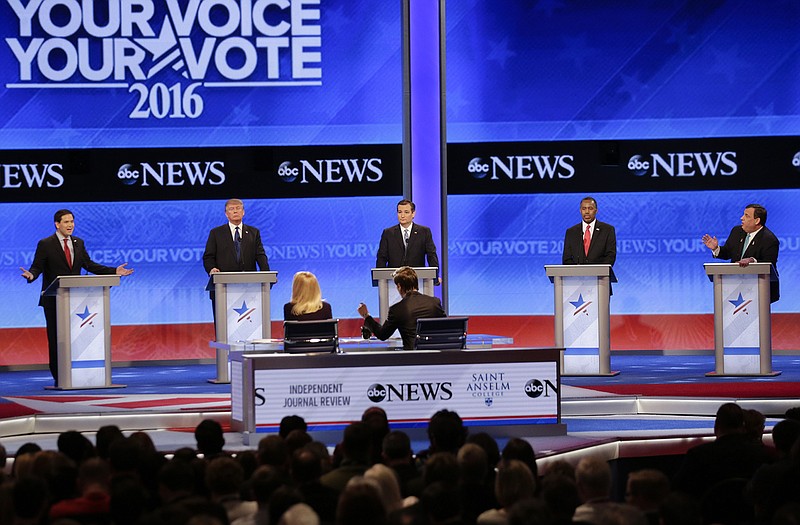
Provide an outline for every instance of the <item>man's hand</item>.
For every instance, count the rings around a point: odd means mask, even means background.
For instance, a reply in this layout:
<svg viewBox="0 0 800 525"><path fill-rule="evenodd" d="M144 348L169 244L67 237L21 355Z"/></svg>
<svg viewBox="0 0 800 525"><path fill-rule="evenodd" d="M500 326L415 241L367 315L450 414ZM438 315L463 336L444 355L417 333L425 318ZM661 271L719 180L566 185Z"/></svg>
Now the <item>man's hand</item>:
<svg viewBox="0 0 800 525"><path fill-rule="evenodd" d="M717 238L706 234L702 236L702 241L706 247L712 250L716 250L719 246Z"/></svg>
<svg viewBox="0 0 800 525"><path fill-rule="evenodd" d="M361 318L365 318L370 315L369 314L367 307L364 303L360 303L357 309L358 313L363 317Z"/></svg>
<svg viewBox="0 0 800 525"><path fill-rule="evenodd" d="M214 273L218 273L221 271L218 268L214 267L209 271L209 275L216 274Z"/></svg>
<svg viewBox="0 0 800 525"><path fill-rule="evenodd" d="M116 275L123 276L127 276L133 273L134 271L135 270L126 268L127 262L118 266L115 271Z"/></svg>
<svg viewBox="0 0 800 525"><path fill-rule="evenodd" d="M26 269L20 266L20 270L22 270L22 272L21 276L25 278L29 282L33 280L34 278L33 274Z"/></svg>
<svg viewBox="0 0 800 525"><path fill-rule="evenodd" d="M750 264L756 262L756 258L748 257L750 258L745 258L739 261L738 262L739 266L742 267L746 267Z"/></svg>

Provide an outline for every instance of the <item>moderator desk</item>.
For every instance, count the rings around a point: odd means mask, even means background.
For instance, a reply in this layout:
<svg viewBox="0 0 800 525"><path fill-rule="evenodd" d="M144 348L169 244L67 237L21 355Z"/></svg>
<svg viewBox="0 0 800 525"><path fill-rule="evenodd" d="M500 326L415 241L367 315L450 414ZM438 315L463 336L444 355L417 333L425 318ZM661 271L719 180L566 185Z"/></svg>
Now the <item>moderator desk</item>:
<svg viewBox="0 0 800 525"><path fill-rule="evenodd" d="M440 409L456 410L466 425L499 437L566 434L566 426L561 424L559 355L561 348L421 351L378 351L313 354L292 354L271 352L231 351L231 421L233 430L242 432L244 444L253 445L266 433L278 432L280 420L286 415L297 414L307 421L309 433L341 432L350 422L359 420L365 409L377 405L385 410L393 428L406 430L425 429L429 418Z"/></svg>

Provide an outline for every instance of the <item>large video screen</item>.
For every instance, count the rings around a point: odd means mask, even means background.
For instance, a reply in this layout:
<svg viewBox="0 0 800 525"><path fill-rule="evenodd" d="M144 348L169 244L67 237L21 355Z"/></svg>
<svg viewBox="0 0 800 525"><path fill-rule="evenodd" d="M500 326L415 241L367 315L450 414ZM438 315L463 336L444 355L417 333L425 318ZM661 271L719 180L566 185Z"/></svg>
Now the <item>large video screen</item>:
<svg viewBox="0 0 800 525"><path fill-rule="evenodd" d="M598 219L617 226L618 252L612 314L660 314L711 313L713 305L711 287L701 265L715 261L700 239L705 232L724 240L748 203L762 203L769 211L767 226L780 237L781 300L772 306L775 312L800 312L800 286L797 282L799 239L792 225L800 161L800 139L792 149L791 140L800 135L800 49L793 44L800 19L800 4L782 2L694 1L642 2L508 2L500 9L490 1L447 2L447 142L466 154L448 158L450 190L463 183L464 188L448 198L450 300L453 311L490 315L552 314L552 287L544 274L544 264L560 264L565 229L579 222L579 200L590 192L599 203Z"/></svg>
<svg viewBox="0 0 800 525"><path fill-rule="evenodd" d="M501 10L495 2L475 0L447 2L447 142L457 142L724 137L764 135L796 135L800 133L800 105L798 72L800 49L794 44L800 22L800 3L775 0L754 2L681 0L636 2L574 0L527 2L503 2Z"/></svg>
<svg viewBox="0 0 800 525"><path fill-rule="evenodd" d="M297 0L263 1L241 0L144 0L136 2L16 1L0 2L0 149L167 147L400 143L402 136L401 24L399 2L376 2L368 0Z"/></svg>

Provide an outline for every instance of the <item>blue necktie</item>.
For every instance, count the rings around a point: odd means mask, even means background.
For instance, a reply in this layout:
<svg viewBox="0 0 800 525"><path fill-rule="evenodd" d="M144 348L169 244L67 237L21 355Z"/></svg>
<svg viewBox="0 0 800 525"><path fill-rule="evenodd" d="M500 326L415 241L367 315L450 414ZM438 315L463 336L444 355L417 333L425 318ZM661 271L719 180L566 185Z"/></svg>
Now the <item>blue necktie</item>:
<svg viewBox="0 0 800 525"><path fill-rule="evenodd" d="M748 233L744 241L743 246L742 253L740 257L740 259L744 259L744 254L749 244L750 239L751 235Z"/></svg>
<svg viewBox="0 0 800 525"><path fill-rule="evenodd" d="M237 225L235 228L234 242L236 261L241 263L241 238L239 232L239 228Z"/></svg>
<svg viewBox="0 0 800 525"><path fill-rule="evenodd" d="M409 236L409 231L408 229L404 229L403 231L404 243L404 247L406 251L407 249L408 242Z"/></svg>

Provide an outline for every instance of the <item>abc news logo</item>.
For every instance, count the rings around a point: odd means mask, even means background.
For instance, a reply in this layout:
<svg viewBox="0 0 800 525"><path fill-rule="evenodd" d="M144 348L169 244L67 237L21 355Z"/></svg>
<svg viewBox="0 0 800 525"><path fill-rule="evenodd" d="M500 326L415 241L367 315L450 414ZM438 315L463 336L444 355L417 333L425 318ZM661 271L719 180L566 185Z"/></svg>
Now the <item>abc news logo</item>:
<svg viewBox="0 0 800 525"><path fill-rule="evenodd" d="M16 189L27 188L32 189L51 188L60 188L64 183L64 165L59 163L41 164L36 163L24 164L18 164L10 163L8 164L0 164L0 175L2 178L2 189Z"/></svg>
<svg viewBox="0 0 800 525"><path fill-rule="evenodd" d="M367 397L372 403L387 402L393 402L397 401L404 402L439 400L446 401L453 397L451 382L440 382L436 383L402 383L397 385L391 384L384 385L380 384L372 384L367 391Z"/></svg>
<svg viewBox="0 0 800 525"><path fill-rule="evenodd" d="M191 162L161 162L153 164L147 163L142 163L138 165L124 164L119 167L116 175L117 179L127 186L138 185L145 187L152 185L165 186L218 186L224 184L226 177L224 170L224 161L193 161Z"/></svg>
<svg viewBox="0 0 800 525"><path fill-rule="evenodd" d="M557 392L557 387L549 380L542 381L538 379L530 379L525 385L523 390L526 395L531 398L534 399L544 395L544 397L549 397L552 392Z"/></svg>
<svg viewBox="0 0 800 525"><path fill-rule="evenodd" d="M278 166L277 174L280 179L287 183L292 183L299 179L301 184L309 183L312 179L324 184L337 183L375 183L383 179L382 158L361 158L359 159L322 159L314 161L303 160L297 161L284 161Z"/></svg>
<svg viewBox="0 0 800 525"><path fill-rule="evenodd" d="M667 176L672 177L697 177L732 176L736 174L738 170L735 151L724 151L722 152L702 152L658 154L654 153L647 155L636 154L629 158L627 168L632 174L638 177L648 176L653 177Z"/></svg>
<svg viewBox="0 0 800 525"><path fill-rule="evenodd" d="M571 179L575 174L574 155L564 155L518 155L502 157L490 156L488 161L484 161L481 157L472 158L467 165L467 173L472 177L479 180L487 177L491 180L505 179L514 180L534 180Z"/></svg>

